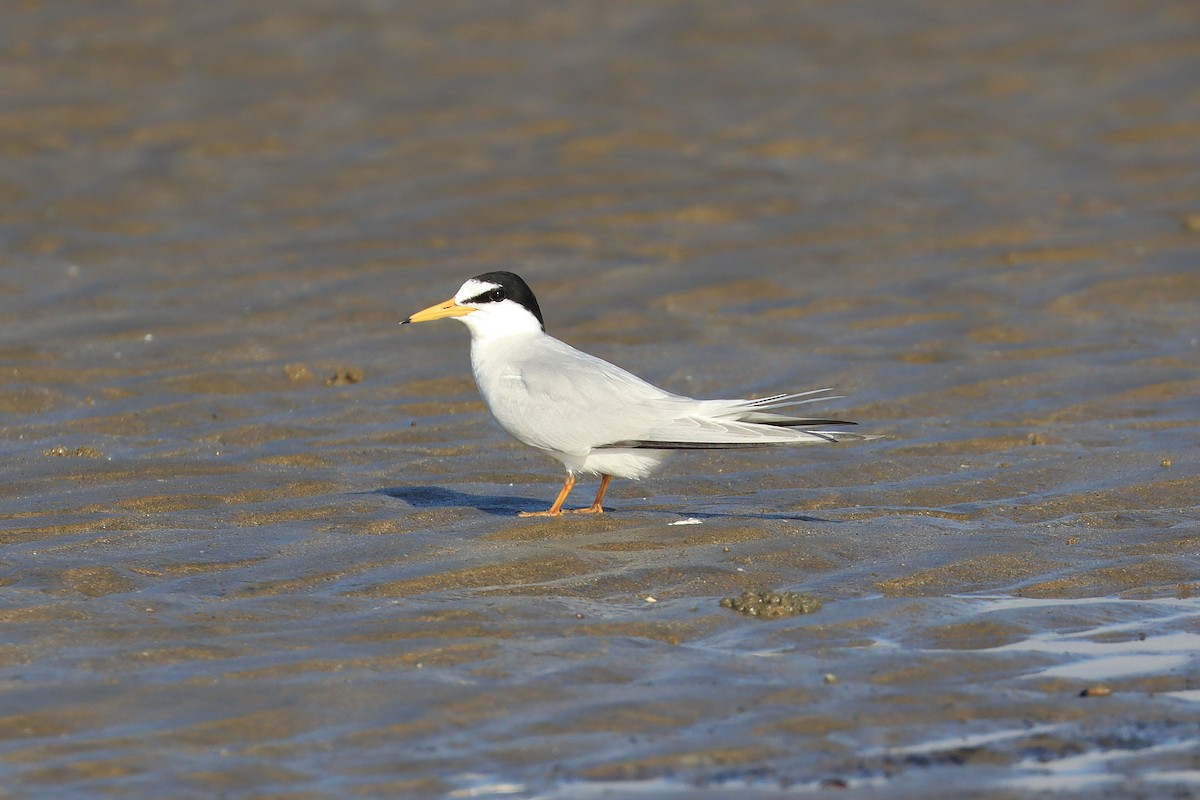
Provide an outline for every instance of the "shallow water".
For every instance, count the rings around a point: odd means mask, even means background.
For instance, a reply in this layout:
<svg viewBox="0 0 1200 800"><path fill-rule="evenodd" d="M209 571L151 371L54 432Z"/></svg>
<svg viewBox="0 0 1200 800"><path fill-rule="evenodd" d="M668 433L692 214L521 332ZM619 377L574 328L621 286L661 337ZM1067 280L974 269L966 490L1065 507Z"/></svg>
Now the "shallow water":
<svg viewBox="0 0 1200 800"><path fill-rule="evenodd" d="M382 3L17 4L0 30L1 453L8 472L0 493L0 797L683 796L1022 796L1041 791L1172 798L1200 791L1199 605L1200 245L1200 9L1193 3L761 3L519 4L443 3L421 10ZM651 481L615 483L604 517L518 520L516 511L547 507L561 480L558 466L506 438L489 419L469 378L466 332L451 322L400 330L399 319L452 293L466 276L514 268L534 285L552 333L678 392L719 397L834 386L847 397L822 407L887 438L835 447L681 455ZM721 598L760 588L811 593L824 604L809 615L763 622L720 607Z"/></svg>

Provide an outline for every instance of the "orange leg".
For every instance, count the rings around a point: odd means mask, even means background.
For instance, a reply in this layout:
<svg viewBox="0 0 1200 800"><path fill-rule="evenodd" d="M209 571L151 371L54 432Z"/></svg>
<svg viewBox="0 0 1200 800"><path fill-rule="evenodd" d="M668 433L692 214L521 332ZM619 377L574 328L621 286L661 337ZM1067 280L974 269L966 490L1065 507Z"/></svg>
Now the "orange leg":
<svg viewBox="0 0 1200 800"><path fill-rule="evenodd" d="M602 478L598 491L592 505L586 508L574 509L570 513L603 513L602 501L612 476L605 474Z"/></svg>
<svg viewBox="0 0 1200 800"><path fill-rule="evenodd" d="M562 506L573 488L575 481L574 475L569 473L559 494L550 509L546 511L534 512L520 512L519 516L524 517L545 516L556 517L562 515Z"/></svg>

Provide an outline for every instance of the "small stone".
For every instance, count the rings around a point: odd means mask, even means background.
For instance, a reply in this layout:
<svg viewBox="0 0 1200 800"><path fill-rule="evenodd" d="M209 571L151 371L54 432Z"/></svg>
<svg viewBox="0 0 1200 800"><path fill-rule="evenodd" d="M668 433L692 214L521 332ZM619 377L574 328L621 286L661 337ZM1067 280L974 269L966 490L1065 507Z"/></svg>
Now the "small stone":
<svg viewBox="0 0 1200 800"><path fill-rule="evenodd" d="M1170 468L1172 465L1172 460L1169 458L1163 458L1160 462L1160 466L1164 468Z"/></svg>
<svg viewBox="0 0 1200 800"><path fill-rule="evenodd" d="M829 684L830 685L838 683L838 679L837 676L831 673L826 673L823 679L825 684Z"/></svg>
<svg viewBox="0 0 1200 800"><path fill-rule="evenodd" d="M1112 695L1112 690L1109 686L1102 684L1096 684L1082 690L1079 694L1080 697L1106 697Z"/></svg>

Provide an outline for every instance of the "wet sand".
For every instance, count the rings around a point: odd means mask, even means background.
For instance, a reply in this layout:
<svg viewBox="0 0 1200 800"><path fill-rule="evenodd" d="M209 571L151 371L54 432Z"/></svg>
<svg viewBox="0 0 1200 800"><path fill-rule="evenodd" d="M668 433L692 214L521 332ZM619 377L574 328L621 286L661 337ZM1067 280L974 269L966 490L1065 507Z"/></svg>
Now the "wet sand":
<svg viewBox="0 0 1200 800"><path fill-rule="evenodd" d="M0 489L0 797L777 797L1022 797L1053 791L1099 797L1178 797L1200 792L1199 278L1200 10L1192 2L852 3L437 4L301 3L17 3L0 30L0 418L6 478ZM614 483L602 518L517 519L551 502L562 478L557 464L509 440L490 420L470 381L466 332L452 321L402 330L397 322L489 269L515 269L534 286L552 333L680 393L718 397L834 386L847 397L819 408L887 438L830 448L683 454L651 481ZM800 613L762 618L722 606L722 600L764 590L812 596Z"/></svg>

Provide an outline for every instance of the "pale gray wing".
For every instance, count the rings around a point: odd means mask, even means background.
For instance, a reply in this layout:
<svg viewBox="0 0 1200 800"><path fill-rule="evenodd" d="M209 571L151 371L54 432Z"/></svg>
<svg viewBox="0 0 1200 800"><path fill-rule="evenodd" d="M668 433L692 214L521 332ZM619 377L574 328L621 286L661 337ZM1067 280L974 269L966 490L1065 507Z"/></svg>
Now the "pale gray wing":
<svg viewBox="0 0 1200 800"><path fill-rule="evenodd" d="M829 432L822 427L854 424L837 420L807 419L774 413L773 409L809 402L825 390L753 400L697 400L668 392L608 362L575 349L548 336L534 349L513 360L505 380L520 382L520 390L504 394L518 399L522 407L507 409L511 433L532 446L582 455L593 448L714 449L832 441L845 434Z"/></svg>

